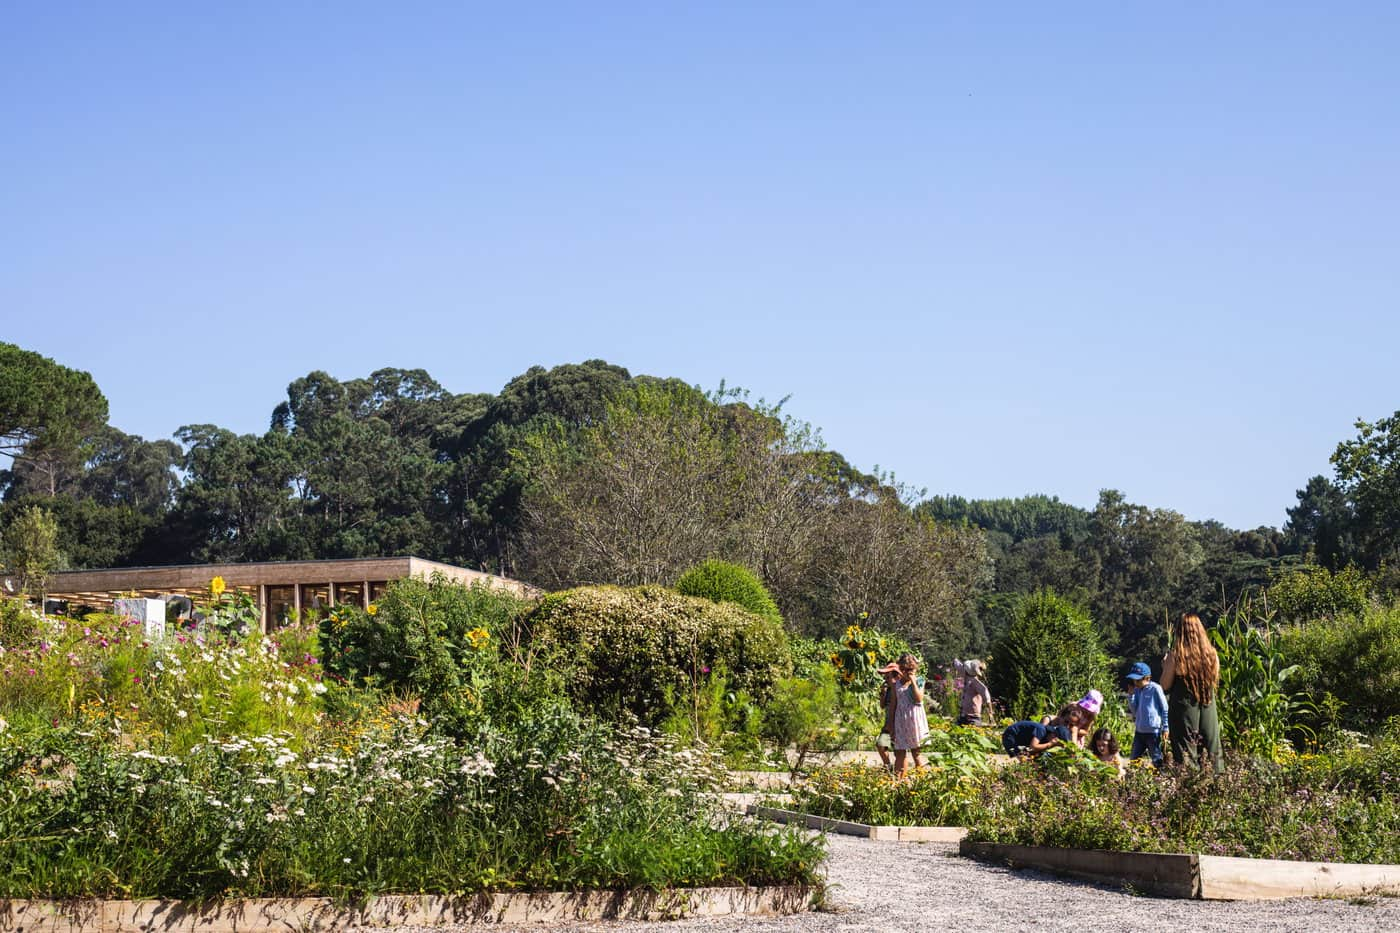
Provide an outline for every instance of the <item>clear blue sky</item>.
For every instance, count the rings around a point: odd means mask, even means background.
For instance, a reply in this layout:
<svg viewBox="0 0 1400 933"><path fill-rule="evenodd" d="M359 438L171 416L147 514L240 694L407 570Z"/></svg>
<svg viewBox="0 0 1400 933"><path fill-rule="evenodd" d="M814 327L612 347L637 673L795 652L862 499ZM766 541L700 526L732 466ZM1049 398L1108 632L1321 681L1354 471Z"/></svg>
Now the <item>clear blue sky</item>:
<svg viewBox="0 0 1400 933"><path fill-rule="evenodd" d="M289 381L316 368L349 379L383 366L424 367L452 391L495 391L527 367L595 358L712 387L722 379L787 404L860 467L883 466L915 486L978 498L1045 492L1088 507L1103 487L1121 488L1131 500L1241 527L1283 523L1285 509L1361 416L1372 420L1400 409L1400 55L1400 4L1096 4L592 3L561 4L6 4L0 39L0 337L95 374L118 428L156 438L195 421L260 433Z"/></svg>

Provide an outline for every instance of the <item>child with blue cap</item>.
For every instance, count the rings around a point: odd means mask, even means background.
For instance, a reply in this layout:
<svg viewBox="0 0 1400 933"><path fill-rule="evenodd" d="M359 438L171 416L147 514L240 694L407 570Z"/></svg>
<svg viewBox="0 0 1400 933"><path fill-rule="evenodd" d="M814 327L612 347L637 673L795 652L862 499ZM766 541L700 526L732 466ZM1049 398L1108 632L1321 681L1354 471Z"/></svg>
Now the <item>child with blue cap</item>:
<svg viewBox="0 0 1400 933"><path fill-rule="evenodd" d="M1127 679L1134 684L1129 700L1129 705L1135 716L1135 732L1130 759L1135 760L1147 755L1154 766L1160 767L1163 760L1162 735L1166 727L1168 712L1167 700L1162 688L1151 680L1151 670L1145 662L1136 662L1128 672Z"/></svg>

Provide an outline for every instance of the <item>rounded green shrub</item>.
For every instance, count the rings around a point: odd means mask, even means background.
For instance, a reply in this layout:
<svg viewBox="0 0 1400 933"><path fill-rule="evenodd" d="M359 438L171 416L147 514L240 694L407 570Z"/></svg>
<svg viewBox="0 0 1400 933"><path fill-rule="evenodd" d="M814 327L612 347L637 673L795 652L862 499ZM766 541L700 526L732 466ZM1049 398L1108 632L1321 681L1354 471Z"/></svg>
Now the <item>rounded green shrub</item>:
<svg viewBox="0 0 1400 933"><path fill-rule="evenodd" d="M760 703L771 696L775 681L791 673L791 659L785 633L778 622L735 605L687 596L665 587L651 585L632 588L609 586L583 587L547 595L521 621L531 647L551 655L555 662L569 664L568 692L572 698L605 715L618 716L631 712L646 726L660 723L683 703L692 701L707 678L722 671L731 689L746 691Z"/></svg>
<svg viewBox="0 0 1400 933"><path fill-rule="evenodd" d="M1324 726L1328 718L1337 718L1344 726L1370 735L1392 717L1400 717L1400 606L1385 608L1373 608L1357 615L1347 614L1283 628L1277 633L1285 664L1299 666L1291 685L1300 689L1320 708L1313 725ZM1327 715L1326 710L1339 706L1334 717Z"/></svg>
<svg viewBox="0 0 1400 933"><path fill-rule="evenodd" d="M1024 596L1018 601L1012 623L993 648L988 669L988 685L995 700L1005 705L1008 715L1018 719L1039 717L1081 697L1092 687L1110 696L1114 688L1109 660L1103 651L1098 631L1087 613L1050 590Z"/></svg>
<svg viewBox="0 0 1400 933"><path fill-rule="evenodd" d="M716 559L710 559L686 571L677 581L675 589L685 595L708 599L715 602L736 604L755 614L782 625L782 618L777 605L757 575L741 565Z"/></svg>

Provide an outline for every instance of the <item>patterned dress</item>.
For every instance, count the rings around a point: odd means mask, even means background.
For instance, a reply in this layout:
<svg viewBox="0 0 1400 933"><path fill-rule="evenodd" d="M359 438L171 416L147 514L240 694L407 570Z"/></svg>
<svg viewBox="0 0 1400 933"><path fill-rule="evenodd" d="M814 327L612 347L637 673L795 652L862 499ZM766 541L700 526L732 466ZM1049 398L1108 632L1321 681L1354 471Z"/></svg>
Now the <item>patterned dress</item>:
<svg viewBox="0 0 1400 933"><path fill-rule="evenodd" d="M907 750L919 748L929 732L927 719L923 704L914 698L915 684L899 684L896 689L897 704L894 717L893 742L895 750Z"/></svg>

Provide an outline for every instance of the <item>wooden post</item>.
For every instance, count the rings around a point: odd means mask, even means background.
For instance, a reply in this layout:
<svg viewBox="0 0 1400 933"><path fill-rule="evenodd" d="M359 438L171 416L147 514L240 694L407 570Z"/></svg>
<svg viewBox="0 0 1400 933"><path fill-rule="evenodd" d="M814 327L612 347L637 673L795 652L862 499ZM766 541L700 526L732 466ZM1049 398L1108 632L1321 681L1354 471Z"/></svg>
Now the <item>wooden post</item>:
<svg viewBox="0 0 1400 933"><path fill-rule="evenodd" d="M258 602L260 621L260 630L263 635L268 634L269 630L268 607L268 588L266 584L258 584Z"/></svg>
<svg viewBox="0 0 1400 933"><path fill-rule="evenodd" d="M293 583L294 601L294 611L297 621L301 622L302 607L301 592L301 583Z"/></svg>
<svg viewBox="0 0 1400 933"><path fill-rule="evenodd" d="M328 585L328 608L334 608L336 604L336 586L335 582L330 582Z"/></svg>
<svg viewBox="0 0 1400 933"><path fill-rule="evenodd" d="M371 602L370 595L370 584L368 580L364 580L361 584L362 588L362 607L367 609Z"/></svg>

